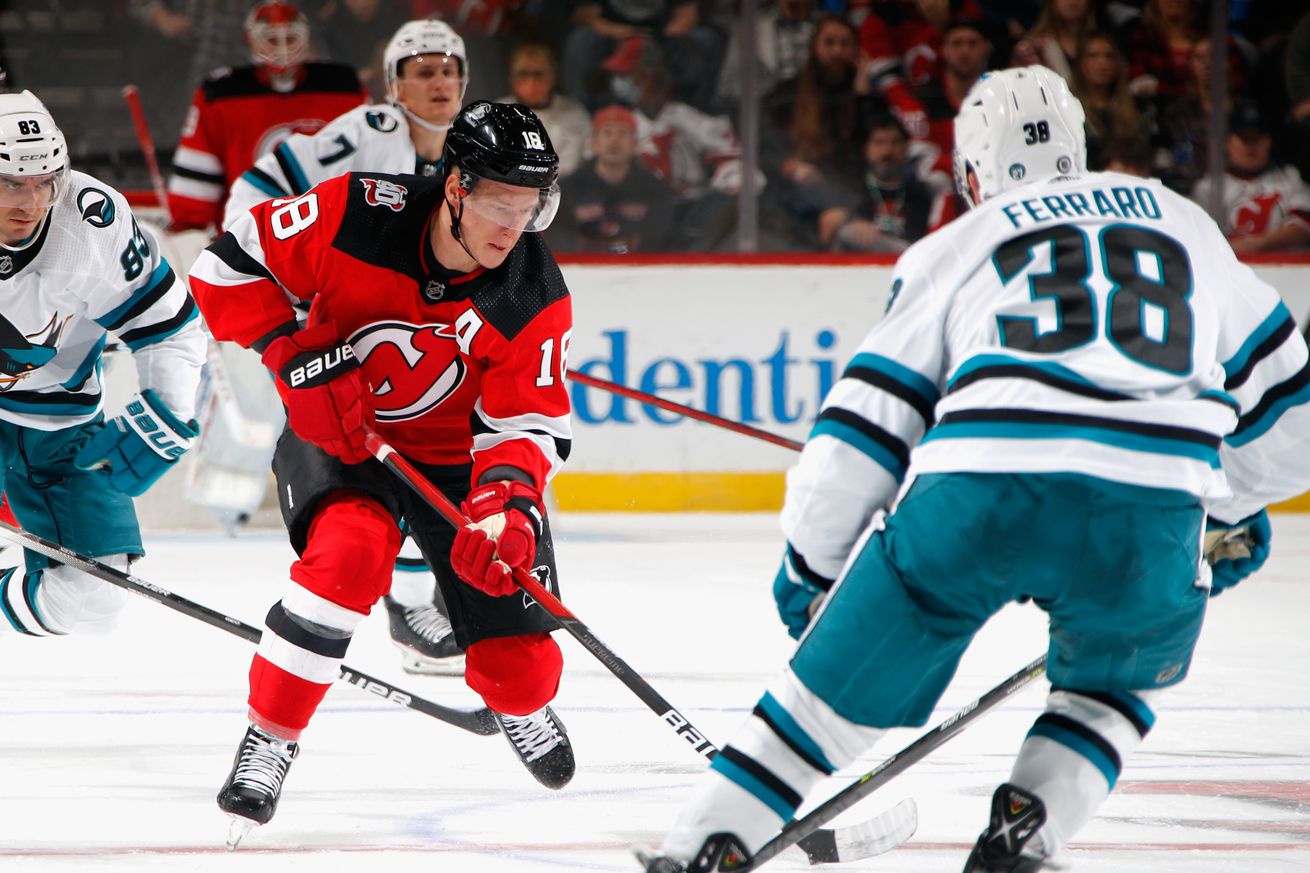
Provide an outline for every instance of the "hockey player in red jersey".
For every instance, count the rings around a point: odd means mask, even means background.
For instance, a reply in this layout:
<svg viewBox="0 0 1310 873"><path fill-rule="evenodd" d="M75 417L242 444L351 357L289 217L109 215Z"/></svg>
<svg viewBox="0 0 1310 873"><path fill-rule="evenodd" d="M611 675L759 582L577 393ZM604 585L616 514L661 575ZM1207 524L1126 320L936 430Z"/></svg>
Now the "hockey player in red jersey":
<svg viewBox="0 0 1310 873"><path fill-rule="evenodd" d="M558 789L571 779L575 761L563 727L548 705L556 692L563 663L548 614L514 591L506 567L520 565L557 592L551 537L540 494L569 453L571 432L564 374L572 317L567 287L539 232L547 227L558 205L557 157L540 120L524 106L478 102L457 115L447 138L443 178L353 173L324 182L298 198L260 203L200 256L190 278L213 334L257 350L277 380L290 423L273 460L283 515L298 555L287 591L266 617L266 631L250 670L250 725L218 801L240 829L270 820L300 736L338 670L353 630L388 589L404 522L439 580L457 636L467 655L466 682L486 700L521 759L541 784ZM373 460L362 442L373 427L470 515L474 523L456 531ZM311 304L307 325L298 325L293 302Z"/></svg>
<svg viewBox="0 0 1310 873"><path fill-rule="evenodd" d="M173 230L202 230L220 225L226 193L235 179L292 133L312 134L328 121L367 101L367 94L351 66L334 63L306 62L310 44L309 24L303 13L283 0L269 0L253 7L246 20L245 33L254 65L216 70L197 90L185 121L168 186L168 203Z"/></svg>

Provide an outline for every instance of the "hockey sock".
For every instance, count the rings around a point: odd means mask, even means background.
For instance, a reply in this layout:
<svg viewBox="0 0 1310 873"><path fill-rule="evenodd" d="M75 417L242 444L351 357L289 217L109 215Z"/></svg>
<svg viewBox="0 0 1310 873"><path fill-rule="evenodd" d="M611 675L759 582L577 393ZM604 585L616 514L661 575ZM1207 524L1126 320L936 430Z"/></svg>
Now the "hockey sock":
<svg viewBox="0 0 1310 873"><path fill-rule="evenodd" d="M63 565L25 573L22 567L6 569L0 577L0 609L7 625L21 633L39 636L67 634L75 630L81 633L104 633L111 629L126 601L126 593L104 581L67 566ZM128 562L126 554L99 558L102 562L117 569L127 570Z"/></svg>
<svg viewBox="0 0 1310 873"><path fill-rule="evenodd" d="M1032 845L1040 841L1041 848L1048 857L1061 850L1092 817L1113 788L1126 758L1136 749L1156 721L1152 705L1160 691L1104 693L1056 689L1049 695L1047 706L1026 737L1009 781L1041 798L1046 808L1047 818Z"/></svg>
<svg viewBox="0 0 1310 873"><path fill-rule="evenodd" d="M465 679L468 686L481 695L489 708L502 714L524 716L535 712L548 704L557 692L563 665L562 655L558 646L548 634L539 633L508 637L500 637L474 642L466 651Z"/></svg>
<svg viewBox="0 0 1310 873"><path fill-rule="evenodd" d="M734 834L752 854L780 831L815 785L868 749L884 731L855 724L843 718L809 691L789 669L766 691L749 718L717 757L662 846L664 855L686 861L695 856L711 833Z"/></svg>
<svg viewBox="0 0 1310 873"><path fill-rule="evenodd" d="M365 615L338 605L293 584L291 591L270 609L265 621L266 629L251 665L249 705L252 722L289 740L297 739L338 674L353 632Z"/></svg>

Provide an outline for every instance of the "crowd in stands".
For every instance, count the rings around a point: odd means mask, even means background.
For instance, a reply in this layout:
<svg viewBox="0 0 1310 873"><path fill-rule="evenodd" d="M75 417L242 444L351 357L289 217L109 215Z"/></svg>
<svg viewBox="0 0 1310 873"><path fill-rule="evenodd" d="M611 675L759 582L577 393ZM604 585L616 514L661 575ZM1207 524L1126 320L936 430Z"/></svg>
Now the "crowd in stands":
<svg viewBox="0 0 1310 873"><path fill-rule="evenodd" d="M1208 206L1215 181L1207 177L1210 119L1218 111L1228 118L1222 225L1238 251L1291 251L1310 248L1310 93L1310 3L1231 2L1227 45L1211 46L1208 4L1195 0L758 0L753 29L758 103L758 173L745 178L738 128L743 81L740 0L302 0L318 58L352 65L374 101L386 97L380 75L382 46L400 23L413 17L440 16L466 39L472 71L465 99L510 99L530 105L542 117L561 156L563 205L551 242L564 252L734 251L738 194L745 185L757 192L761 249L776 251L896 252L962 212L951 178L952 120L968 88L988 70L1039 63L1064 75L1086 107L1089 167L1153 177ZM188 43L193 83L213 67L244 62L239 26L251 0L127 0L129 11L163 40ZM1210 77L1215 49L1227 55L1226 103L1214 106Z"/></svg>

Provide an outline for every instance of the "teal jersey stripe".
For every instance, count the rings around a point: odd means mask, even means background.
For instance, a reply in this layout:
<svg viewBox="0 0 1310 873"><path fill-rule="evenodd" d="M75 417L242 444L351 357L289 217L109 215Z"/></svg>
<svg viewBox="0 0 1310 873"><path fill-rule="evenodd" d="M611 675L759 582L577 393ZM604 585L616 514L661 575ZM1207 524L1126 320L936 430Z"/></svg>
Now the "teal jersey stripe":
<svg viewBox="0 0 1310 873"><path fill-rule="evenodd" d="M1152 709L1143 701L1135 695L1128 693L1111 693L1110 696L1119 701L1127 708L1133 711L1145 726L1148 731L1155 726L1156 716Z"/></svg>
<svg viewBox="0 0 1310 873"><path fill-rule="evenodd" d="M821 764L828 774L834 773L835 769L820 747L813 739L770 693L766 692L760 701L760 706L796 746L804 750L808 755Z"/></svg>
<svg viewBox="0 0 1310 873"><path fill-rule="evenodd" d="M716 771L755 797L771 809L784 821L790 820L795 813L796 807L788 803L775 792L754 776L736 764L719 754L711 764L711 769Z"/></svg>
<svg viewBox="0 0 1310 873"><path fill-rule="evenodd" d="M810 436L811 440L818 435L827 435L847 444L869 457L885 469L899 481L904 475L905 467L891 452L874 440L850 425L833 419L822 419L817 423Z"/></svg>
<svg viewBox="0 0 1310 873"><path fill-rule="evenodd" d="M95 319L96 323L103 327L108 328L113 325L139 301L155 290L159 284L167 279L171 272L171 268L166 260L161 259L159 264L152 273L147 282L135 291L128 300L107 314Z"/></svg>
<svg viewBox="0 0 1310 873"><path fill-rule="evenodd" d="M982 438L987 439L1080 439L1140 452L1187 457L1201 461L1216 469L1220 468L1219 452L1211 447L1183 441L1086 426L1049 423L970 422L953 424L938 424L922 438L921 443L942 439Z"/></svg>
<svg viewBox="0 0 1310 873"><path fill-rule="evenodd" d="M0 393L0 409L29 415L59 417L85 417L96 409L95 405L80 404L42 403L35 403L15 400ZM50 396L65 396L53 392Z"/></svg>
<svg viewBox="0 0 1310 873"><path fill-rule="evenodd" d="M1066 747L1088 760L1103 774L1111 790L1115 786L1119 773L1113 762L1107 758L1102 750L1081 736L1057 726L1038 721L1029 731L1029 736L1041 736Z"/></svg>
<svg viewBox="0 0 1310 873"><path fill-rule="evenodd" d="M158 333L135 337L132 341L127 343L130 350L134 352L145 346L157 343L175 334L199 317L199 308L193 305L187 316L178 323L167 327Z"/></svg>
<svg viewBox="0 0 1310 873"><path fill-rule="evenodd" d="M312 186L309 182L296 156L284 142L276 147L276 151L283 159L283 166L294 176L291 180L296 190L302 193L307 192Z"/></svg>
<svg viewBox="0 0 1310 873"><path fill-rule="evenodd" d="M884 374L912 390L934 404L941 398L937 387L931 380L919 373L895 361L880 355L866 352L862 352L855 355L846 368L866 367Z"/></svg>
<svg viewBox="0 0 1310 873"><path fill-rule="evenodd" d="M948 392L959 379L979 369L991 367L1014 366L1025 367L1044 372L1062 380L1102 390L1107 390L1084 377L1073 370L1057 363L1032 361L1023 360L1004 355L994 354L982 354L970 358L960 365L950 379L947 386Z"/></svg>
<svg viewBox="0 0 1310 873"><path fill-rule="evenodd" d="M1256 349L1279 329L1291 316L1285 305L1281 301L1270 315L1255 330L1232 358L1223 364L1227 379L1245 368L1251 356Z"/></svg>
<svg viewBox="0 0 1310 873"><path fill-rule="evenodd" d="M287 193L270 184L258 175L248 171L242 174L241 179L259 190L271 198L286 197Z"/></svg>
<svg viewBox="0 0 1310 873"><path fill-rule="evenodd" d="M1224 391L1218 390L1207 390L1197 395L1197 399L1218 401L1228 406L1240 415L1241 411L1240 403L1230 394Z"/></svg>
<svg viewBox="0 0 1310 873"><path fill-rule="evenodd" d="M1225 438L1228 444L1236 447L1244 445L1254 440L1265 433L1274 426L1285 411L1293 407L1301 405L1310 401L1310 384L1294 394L1284 397L1269 407L1265 414L1240 432Z"/></svg>

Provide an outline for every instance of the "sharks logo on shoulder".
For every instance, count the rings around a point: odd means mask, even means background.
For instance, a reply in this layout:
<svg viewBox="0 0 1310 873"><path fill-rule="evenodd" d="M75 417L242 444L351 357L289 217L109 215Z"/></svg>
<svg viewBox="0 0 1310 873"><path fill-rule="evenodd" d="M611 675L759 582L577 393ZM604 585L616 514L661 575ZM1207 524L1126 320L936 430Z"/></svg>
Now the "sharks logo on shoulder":
<svg viewBox="0 0 1310 873"><path fill-rule="evenodd" d="M105 191L92 187L82 188L78 194L76 200L77 207L83 220L94 227L103 228L112 224L116 217L116 213L113 201Z"/></svg>
<svg viewBox="0 0 1310 873"><path fill-rule="evenodd" d="M72 316L66 316L61 319L56 313L40 331L30 335L25 335L2 315L0 315L0 393L8 391L33 372L50 361L57 354L59 341Z"/></svg>
<svg viewBox="0 0 1310 873"><path fill-rule="evenodd" d="M399 126L397 120L385 112L379 111L370 111L365 114L365 119L368 125L379 132L388 133L396 130Z"/></svg>

